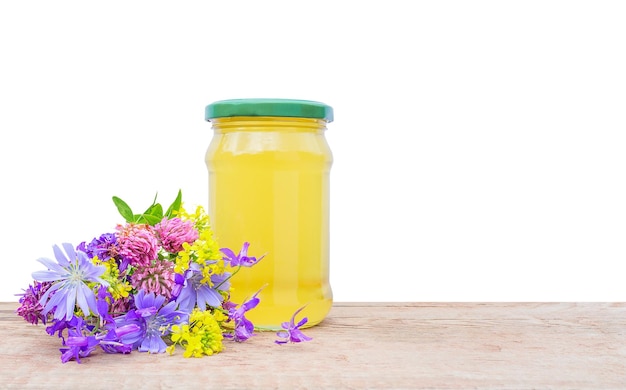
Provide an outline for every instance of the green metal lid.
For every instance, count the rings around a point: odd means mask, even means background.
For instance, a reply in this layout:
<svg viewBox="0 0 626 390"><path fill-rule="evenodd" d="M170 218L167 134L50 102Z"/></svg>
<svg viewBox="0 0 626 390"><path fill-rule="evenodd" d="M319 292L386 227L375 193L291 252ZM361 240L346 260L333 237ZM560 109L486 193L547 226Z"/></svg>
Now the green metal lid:
<svg viewBox="0 0 626 390"><path fill-rule="evenodd" d="M262 116L285 117L293 117L323 119L328 122L332 122L334 120L332 107L320 102L304 100L280 99L233 99L217 101L205 107L205 119L208 121L215 118L239 116Z"/></svg>

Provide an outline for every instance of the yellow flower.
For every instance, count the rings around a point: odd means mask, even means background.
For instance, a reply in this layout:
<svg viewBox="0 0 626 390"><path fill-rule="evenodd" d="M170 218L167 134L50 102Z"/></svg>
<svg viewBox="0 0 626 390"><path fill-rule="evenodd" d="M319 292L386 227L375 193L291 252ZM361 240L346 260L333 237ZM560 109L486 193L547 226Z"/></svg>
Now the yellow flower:
<svg viewBox="0 0 626 390"><path fill-rule="evenodd" d="M132 286L126 281L120 281L116 283L111 283L108 288L109 293L111 293L112 297L115 299L125 298L129 296L129 292L132 290Z"/></svg>
<svg viewBox="0 0 626 390"><path fill-rule="evenodd" d="M190 315L189 323L181 326L173 325L172 330L171 339L173 344L168 349L169 354L173 354L175 345L179 345L185 349L183 356L187 358L190 357L199 357L212 355L223 350L223 334L218 322L213 314L209 311L201 311L195 308Z"/></svg>
<svg viewBox="0 0 626 390"><path fill-rule="evenodd" d="M181 274L188 269L190 260L192 257L192 248L190 244L186 242L182 243L183 249L182 251L178 252L177 257L175 260L175 269L174 267L175 272Z"/></svg>
<svg viewBox="0 0 626 390"><path fill-rule="evenodd" d="M213 232L209 223L209 218L202 207L198 206L194 214L189 214L182 206L177 215L181 220L188 221L192 221L198 232L198 239L191 244L187 243L183 243L183 248L177 255L175 262L175 272L182 273L188 269L189 262L193 261L203 266L209 260L216 262L208 272L209 273L222 272L224 267L222 258L217 241L214 239Z"/></svg>
<svg viewBox="0 0 626 390"><path fill-rule="evenodd" d="M213 315L216 321L219 323L225 322L228 318L227 314L219 310L217 310L213 312Z"/></svg>
<svg viewBox="0 0 626 390"><path fill-rule="evenodd" d="M186 347L185 351L183 355L185 358L194 357L203 357L203 350L201 342L201 337L198 335L194 335L188 338Z"/></svg>
<svg viewBox="0 0 626 390"><path fill-rule="evenodd" d="M119 278L119 269L113 257L106 261L102 261L95 255L91 261L96 265L102 265L106 267L105 272L100 277L109 283L108 292L112 294L113 299L127 298L132 287L128 282Z"/></svg>
<svg viewBox="0 0 626 390"><path fill-rule="evenodd" d="M171 328L171 338L174 343L176 343L180 341L183 341L187 339L189 334L189 325L187 324L183 324L182 326L178 325L173 325Z"/></svg>
<svg viewBox="0 0 626 390"><path fill-rule="evenodd" d="M197 230L200 231L207 229L210 229L209 217L204 210L203 207L198 205L194 213L190 215L182 205L180 209L177 214L177 215L181 220L186 221L186 220L193 221Z"/></svg>

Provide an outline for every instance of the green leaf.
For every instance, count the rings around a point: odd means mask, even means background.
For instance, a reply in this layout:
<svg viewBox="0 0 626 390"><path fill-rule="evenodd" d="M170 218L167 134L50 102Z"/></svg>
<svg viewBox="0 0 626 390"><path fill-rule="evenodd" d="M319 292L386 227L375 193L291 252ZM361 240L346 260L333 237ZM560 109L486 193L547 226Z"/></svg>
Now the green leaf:
<svg viewBox="0 0 626 390"><path fill-rule="evenodd" d="M159 223L159 222L163 219L156 216L148 214L144 214L140 215L136 215L135 217L136 223L144 223L153 226Z"/></svg>
<svg viewBox="0 0 626 390"><path fill-rule="evenodd" d="M134 216L132 211L128 204L118 197L113 195L112 199L120 214L127 222L133 222L134 218Z"/></svg>
<svg viewBox="0 0 626 390"><path fill-rule="evenodd" d="M152 205L145 211L143 215L149 215L160 218L161 220L163 217L163 211L162 206L158 203Z"/></svg>
<svg viewBox="0 0 626 390"><path fill-rule="evenodd" d="M178 194L176 198L172 204L170 205L165 214L166 217L171 218L173 215L175 211L179 211L182 204L182 190L179 189Z"/></svg>

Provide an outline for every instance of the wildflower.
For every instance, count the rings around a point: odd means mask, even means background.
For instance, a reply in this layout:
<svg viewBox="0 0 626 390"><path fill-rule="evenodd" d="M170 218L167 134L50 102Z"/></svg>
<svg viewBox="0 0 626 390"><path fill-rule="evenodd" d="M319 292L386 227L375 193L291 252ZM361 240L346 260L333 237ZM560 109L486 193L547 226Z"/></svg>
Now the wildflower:
<svg viewBox="0 0 626 390"><path fill-rule="evenodd" d="M47 316L42 314L43 310L43 306L39 302L43 294L49 289L52 284L51 282L43 282L43 283L35 281L33 285L28 287L22 294L15 294L22 297L19 300L20 306L16 311L16 313L32 324L37 325L39 320L41 320L43 324L46 324Z"/></svg>
<svg viewBox="0 0 626 390"><path fill-rule="evenodd" d="M111 305L110 312L113 314L120 314L125 313L131 309L133 302L133 297L131 296L125 296L127 297L115 298L114 299Z"/></svg>
<svg viewBox="0 0 626 390"><path fill-rule="evenodd" d="M85 324L82 318L76 317L72 317L73 326L68 328L68 338L63 343L65 347L60 349L62 353L61 357L61 361L65 363L73 359L80 363L80 358L88 356L96 347L99 343L95 336L83 336L83 330Z"/></svg>
<svg viewBox="0 0 626 390"><path fill-rule="evenodd" d="M226 263L230 263L230 267L235 267L239 266L250 267L260 261L265 255L263 255L259 258L253 257L248 256L247 253L250 243L245 241L241 250L237 256L231 249L227 248L221 248L220 250L224 255L223 259Z"/></svg>
<svg viewBox="0 0 626 390"><path fill-rule="evenodd" d="M217 288L212 287L212 283L206 283L202 270L200 265L192 261L183 275L177 274L176 279L180 291L177 295L176 302L178 302L180 309L190 313L196 305L201 310L205 310L207 306L216 307L220 307L223 297Z"/></svg>
<svg viewBox="0 0 626 390"><path fill-rule="evenodd" d="M294 313L290 321L291 322L283 322L281 325L284 330L277 332L277 336L285 340L275 340L275 344L284 344L290 342L296 343L306 341L312 340L312 338L305 335L301 332L299 328L304 325L308 321L308 317L304 317L297 325L294 322L296 317L299 312L303 310L305 306L303 306Z"/></svg>
<svg viewBox="0 0 626 390"><path fill-rule="evenodd" d="M217 291L222 292L228 292L231 286L230 279L232 276L232 274L228 272L223 272L219 273L212 273L210 276L210 281Z"/></svg>
<svg viewBox="0 0 626 390"><path fill-rule="evenodd" d="M109 311L110 303L113 299L111 294L105 286L100 286L97 291L96 300L97 312L101 320L101 323L106 323L115 322Z"/></svg>
<svg viewBox="0 0 626 390"><path fill-rule="evenodd" d="M177 216L186 221L193 221L196 229L200 232L206 230L210 230L209 218L202 206L198 205L194 213L192 214L188 213L185 208L181 206L178 211Z"/></svg>
<svg viewBox="0 0 626 390"><path fill-rule="evenodd" d="M166 298L162 296L140 290L134 297L135 309L128 311L124 316L116 318L116 326L121 327L128 325L137 325L139 330L123 335L119 340L125 344L131 344L141 352L160 353L165 352L167 346L161 338L170 334L172 325L178 325L188 320L188 313L175 310L177 304L174 300L164 305Z"/></svg>
<svg viewBox="0 0 626 390"><path fill-rule="evenodd" d="M105 271L100 277L108 283L108 290L111 294L113 299L119 299L128 297L129 293L132 289L132 286L130 285L125 277L120 277L120 270L115 259L111 258L107 261L101 263L97 256L94 256L92 260L96 265L102 265L106 267Z"/></svg>
<svg viewBox="0 0 626 390"><path fill-rule="evenodd" d="M196 308L191 313L189 319L189 324L177 325L173 325L171 339L173 344L166 349L172 355L177 344L186 349L183 356L187 358L192 357L201 357L205 355L212 355L223 350L223 335L220 326L213 313L209 311L202 311Z"/></svg>
<svg viewBox="0 0 626 390"><path fill-rule="evenodd" d="M171 253L179 253L183 248L182 244L185 243L192 244L198 237L198 233L192 221L182 221L180 218L164 219L154 227L158 238L160 239L162 247L167 251Z"/></svg>
<svg viewBox="0 0 626 390"><path fill-rule="evenodd" d="M138 266L137 268L131 277L132 286L138 290L145 290L145 292L152 292L158 295L162 295L169 299L172 295L172 289L175 282L174 264L172 262L165 260L155 260L152 264L145 266Z"/></svg>
<svg viewBox="0 0 626 390"><path fill-rule="evenodd" d="M219 246L213 235L212 230L208 227L206 227L199 231L199 238L195 241L191 247L195 253L196 257L199 262L210 261L214 261L219 260L221 263L221 256L219 250Z"/></svg>
<svg viewBox="0 0 626 390"><path fill-rule="evenodd" d="M120 338L129 333L136 332L141 328L136 324L129 324L117 327L115 321L110 312L110 308L109 301L113 300L112 296L109 292L106 287L102 286L98 289L97 299L98 313L104 324L104 331L97 334L97 339L102 350L108 353L130 353L133 345L121 343Z"/></svg>
<svg viewBox="0 0 626 390"><path fill-rule="evenodd" d="M256 307L261 300L257 297L261 290L259 290L248 300L241 304L239 308L236 307L237 305L231 302L227 302L223 305L228 311L228 319L234 321L235 327L233 336L234 341L241 342L246 340L253 336L254 326L252 322L244 316L246 312Z"/></svg>
<svg viewBox="0 0 626 390"><path fill-rule="evenodd" d="M99 339L99 345L105 353L118 353L127 354L131 352L133 347L131 344L126 344L119 341L123 336L130 333L137 332L140 327L136 324L132 324L124 325L120 327L116 327L115 323L106 324L106 332L99 334L98 341Z"/></svg>
<svg viewBox="0 0 626 390"><path fill-rule="evenodd" d="M189 216L183 209L180 215L185 220L193 221L198 232L198 238L192 243L183 242L181 250L177 253L175 271L182 274L188 267L191 261L201 264L209 261L216 265L223 266L222 256L219 251L219 247L213 236L213 232L208 224L208 217L199 206L195 215Z"/></svg>
<svg viewBox="0 0 626 390"><path fill-rule="evenodd" d="M142 265L148 265L157 258L159 246L157 238L152 227L144 224L127 224L123 226L119 225L117 238L119 254L133 266ZM124 267L120 267L121 271Z"/></svg>
<svg viewBox="0 0 626 390"><path fill-rule="evenodd" d="M117 249L116 245L117 239L115 233L105 233L98 238L94 238L88 245L84 242L79 245L77 249L83 251L91 258L97 257L104 262L117 255Z"/></svg>
<svg viewBox="0 0 626 390"><path fill-rule="evenodd" d="M119 341L120 337L131 332L135 332L140 328L135 324L131 324L116 328L114 322L107 323L103 331L95 331L95 327L86 323L83 318L74 316L70 321L59 321L63 323L57 330L61 338L63 329L67 329L67 339L63 338L63 344L64 348L59 349L62 353L61 358L62 362L65 363L73 359L80 363L80 358L88 356L99 345L105 353L130 353L132 346Z"/></svg>
<svg viewBox="0 0 626 390"><path fill-rule="evenodd" d="M54 308L54 318L59 320L64 319L69 321L72 317L77 304L86 316L90 311L96 314L97 308L94 293L86 284L86 282L97 282L107 286L107 282L99 277L104 271L106 267L93 265L87 255L81 251L75 251L71 244L63 243L63 247L69 259L65 255L56 244L53 248L57 263L47 258L38 259L42 264L48 267L48 271L37 271L32 274L35 280L43 282L54 282L50 288L43 294L39 301L44 308L41 313L45 315Z"/></svg>
<svg viewBox="0 0 626 390"><path fill-rule="evenodd" d="M105 353L129 353L134 350L151 353L174 352L176 348L184 349L183 357L201 357L222 351L224 337L239 342L248 340L258 328L247 318L248 312L258 306L260 290L239 305L230 301L231 278L244 267L251 267L264 258L247 255L251 244L245 241L238 254L228 248L220 249L203 208L199 205L192 214L182 207L181 192L166 211L156 200L143 214L135 214L122 199L113 196L113 201L125 221L117 226L114 233L106 233L76 246L65 243L53 247L56 261L46 258L37 259L48 269L32 273L34 281L21 295L16 313L33 324L43 322L49 335L58 337L62 344L60 349L62 362L74 361L79 362L100 347ZM279 344L311 340L299 330L307 321L307 317L295 325L295 319L302 308L295 312L290 322L285 322L275 342Z"/></svg>
<svg viewBox="0 0 626 390"><path fill-rule="evenodd" d="M177 274L181 274L188 269L190 262L195 260L195 256L194 249L191 245L187 243L182 244L183 249L180 252L179 251L175 260L175 267L174 269Z"/></svg>

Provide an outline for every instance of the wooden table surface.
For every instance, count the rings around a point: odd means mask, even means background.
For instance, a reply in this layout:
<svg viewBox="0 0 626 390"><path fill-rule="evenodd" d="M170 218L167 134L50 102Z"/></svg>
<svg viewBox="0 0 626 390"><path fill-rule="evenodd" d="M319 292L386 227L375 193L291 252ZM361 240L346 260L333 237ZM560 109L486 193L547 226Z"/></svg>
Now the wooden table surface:
<svg viewBox="0 0 626 390"><path fill-rule="evenodd" d="M301 388L364 389L368 388L503 389L626 389L626 303L336 303L326 320L322 324L304 331L314 340L306 343L279 346L273 343L274 332L264 332L245 343L227 342L223 353L203 358L184 358L179 350L175 356L134 352L128 355L110 355L98 350L78 364L74 362L60 363L59 338L46 335L45 327L31 325L15 314L17 303L0 303L0 388L119 389L230 389Z"/></svg>

